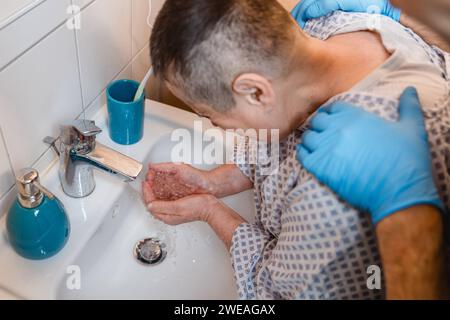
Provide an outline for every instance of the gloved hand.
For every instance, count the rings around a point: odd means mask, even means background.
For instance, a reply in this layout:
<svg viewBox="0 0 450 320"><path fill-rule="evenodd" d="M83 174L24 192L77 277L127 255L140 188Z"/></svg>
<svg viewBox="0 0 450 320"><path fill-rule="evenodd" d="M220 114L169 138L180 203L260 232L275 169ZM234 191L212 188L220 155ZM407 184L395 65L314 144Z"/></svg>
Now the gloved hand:
<svg viewBox="0 0 450 320"><path fill-rule="evenodd" d="M321 17L338 10L349 12L357 12L378 13L389 17L397 21L400 21L401 11L393 6L391 4L388 0L302 0L294 9L292 12L293 17L294 17L303 29L308 20Z"/></svg>
<svg viewBox="0 0 450 320"><path fill-rule="evenodd" d="M357 208L370 212L375 223L396 212L415 205L426 204L435 206L443 210L443 205L440 199L433 179L431 159L427 135L417 91L413 88L407 88L402 96L400 103L400 122L389 122L377 116L343 102L338 102L321 109L311 122L311 129L303 135L302 142L298 147L298 158L305 168L350 204Z"/></svg>

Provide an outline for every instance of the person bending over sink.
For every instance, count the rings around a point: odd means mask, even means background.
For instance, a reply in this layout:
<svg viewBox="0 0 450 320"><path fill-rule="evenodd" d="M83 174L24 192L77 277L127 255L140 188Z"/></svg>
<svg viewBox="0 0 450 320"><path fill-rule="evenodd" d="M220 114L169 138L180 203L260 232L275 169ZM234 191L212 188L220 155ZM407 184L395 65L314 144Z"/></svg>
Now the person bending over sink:
<svg viewBox="0 0 450 320"><path fill-rule="evenodd" d="M436 48L430 46L409 29L386 17L378 17L379 23L374 25L369 14L339 12L308 22L303 32L285 9L276 0L167 0L155 22L151 40L151 57L155 73L163 79L174 94L190 105L199 115L209 118L215 125L225 129L278 129L281 140L278 173L265 176L261 166L248 164L224 165L212 171L202 171L185 164L151 164L142 190L149 210L157 218L170 225L199 221L207 222L229 248L239 294L242 299L379 299L385 297L385 285L367 280L381 265L374 228L369 215L350 207L308 173L296 160L296 147L308 123L308 118L322 106L339 100L352 103L389 120L396 121L401 93L409 86L417 87L422 102L432 151L434 167L443 202L448 210L450 181L445 155L450 154L449 140L444 138L450 119L448 104L448 82L450 77L448 55ZM428 248L420 253L428 263L404 269L404 273L415 272L420 280L416 289L441 283L442 257L442 219L438 215L425 224L419 224L421 239L426 236ZM256 223L249 223L217 199L251 189L255 190L256 210ZM391 250L390 254L401 256L402 252ZM309 136L309 143L314 144L314 137ZM396 283L387 285L401 285L401 278ZM367 30L371 24L374 31Z"/></svg>

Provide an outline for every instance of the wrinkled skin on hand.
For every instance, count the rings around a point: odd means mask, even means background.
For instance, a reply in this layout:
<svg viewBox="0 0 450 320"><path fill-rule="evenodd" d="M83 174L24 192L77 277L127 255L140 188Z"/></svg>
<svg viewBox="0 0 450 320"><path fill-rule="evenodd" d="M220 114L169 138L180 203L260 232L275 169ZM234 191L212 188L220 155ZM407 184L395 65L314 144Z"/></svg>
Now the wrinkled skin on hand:
<svg viewBox="0 0 450 320"><path fill-rule="evenodd" d="M194 168L188 165L182 164L174 164L168 163L164 164L150 165L146 180L143 184L144 198L146 203L148 203L156 200L165 201L173 201L178 200L187 196L199 194L204 194L208 193L207 187L206 172Z"/></svg>
<svg viewBox="0 0 450 320"><path fill-rule="evenodd" d="M210 214L212 206L216 205L217 199L212 195L208 194L208 172L200 170L185 164L163 163L165 164L150 164L146 179L142 184L144 200L149 210L155 218L169 225L176 225L189 222L198 221L206 221Z"/></svg>
<svg viewBox="0 0 450 320"><path fill-rule="evenodd" d="M182 198L189 194L194 194L197 189L195 186L190 185L179 182L176 172L155 172L153 180L153 191L157 200L174 201Z"/></svg>

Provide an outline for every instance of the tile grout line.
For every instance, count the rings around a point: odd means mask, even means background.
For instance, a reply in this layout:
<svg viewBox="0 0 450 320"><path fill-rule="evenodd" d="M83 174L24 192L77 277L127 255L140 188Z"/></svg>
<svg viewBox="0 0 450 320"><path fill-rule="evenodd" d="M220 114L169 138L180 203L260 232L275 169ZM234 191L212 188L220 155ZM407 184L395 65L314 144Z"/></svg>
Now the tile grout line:
<svg viewBox="0 0 450 320"><path fill-rule="evenodd" d="M63 21L39 39L8 63L4 67L0 68L0 73L24 55L35 47L67 22L70 18L62 20ZM81 97L82 108L82 112L78 117L85 112L84 99L83 91L81 81L81 65L79 55L79 50L78 39L75 28L74 31L75 43L77 62L77 67ZM11 157L9 151L6 146L6 140L0 126L0 132L4 142L10 167L14 176L15 174L12 164ZM39 155L37 159L32 162L31 166L35 166L47 153L52 147L48 147ZM2 201L14 187L14 183L5 193L0 196L0 201ZM94 0L83 7L82 10L90 6L90 5L96 1ZM69 1L73 6L73 0Z"/></svg>
<svg viewBox="0 0 450 320"><path fill-rule="evenodd" d="M70 17L69 18L63 19L63 21L58 24L53 28L35 41L31 44L25 49L14 57L12 60L0 67L0 72L4 71L8 67L15 62L32 49L38 45L47 38L58 29L65 24L66 24ZM80 13L91 5L98 0L94 0L81 8ZM31 10L24 14L24 15L29 13L33 10Z"/></svg>
<svg viewBox="0 0 450 320"><path fill-rule="evenodd" d="M131 67L133 63L141 53L145 50L147 45L149 45L148 41L145 46L139 50L139 51L113 78L114 79L118 77L126 68ZM95 101L104 93L107 87L106 85L100 92L88 105L85 110L86 111L90 109ZM33 162L32 166L36 165L39 161L43 159L47 152L53 148L49 147ZM1 196L0 197L0 202L3 200L14 187L14 185L13 185ZM82 117L83 113L84 112L80 112L76 118Z"/></svg>
<svg viewBox="0 0 450 320"><path fill-rule="evenodd" d="M103 87L97 95L89 103L87 107L86 106L86 111L90 108L95 101L103 94L108 87L109 83L104 87ZM112 81L118 77L125 69L132 66L132 62L135 60L133 58L125 64L125 66L117 73L116 73L110 81ZM77 116L79 117L84 113L81 113Z"/></svg>
<svg viewBox="0 0 450 320"><path fill-rule="evenodd" d="M81 64L79 46L79 41L78 36L74 28L75 43L77 60L78 67L77 65L79 80L80 90L81 96L82 110L77 117L78 118L86 114L86 112L99 97L103 94L107 87L107 86L103 88L95 98L86 106L84 99L84 94L82 86L81 75ZM131 58L128 62L113 78L114 79L118 77L126 68L131 67L131 72L133 72L133 63L137 58L145 49L149 42L147 42L133 57L133 5L134 1L130 0L131 6L131 55L130 53ZM65 19L64 21L59 24L25 50L6 65L0 69L0 72L5 69L33 48L63 25L69 20ZM47 153L52 147L47 147L35 161L33 161L32 166L36 165L40 160L42 160ZM0 201L2 201L14 187L13 184L4 194L0 196ZM83 10L93 4L96 0L90 2L81 9ZM11 161L9 151L7 150L8 159ZM73 4L73 0L70 0L70 3ZM10 161L10 167L12 164Z"/></svg>
<svg viewBox="0 0 450 320"><path fill-rule="evenodd" d="M131 6L131 34L130 41L131 39L131 44L130 48L131 52L130 57L131 55L131 62L133 61L133 45L134 27L133 29L134 21L134 0L130 0ZM131 71L132 79L133 77L134 72L133 67L133 63L131 63Z"/></svg>
<svg viewBox="0 0 450 320"><path fill-rule="evenodd" d="M135 56L132 56L132 57L119 72L115 74L111 81L117 78L126 68L131 67L132 69L133 62L135 62L137 58L146 48L149 44L149 41L147 41L145 45L137 52ZM95 101L104 93L108 86L108 85L104 87L103 87L101 91L91 100L86 108L86 110L90 109L90 108ZM79 118L82 114L82 113L78 115Z"/></svg>
<svg viewBox="0 0 450 320"><path fill-rule="evenodd" d="M7 22L0 24L0 31L12 24L21 18L47 1L48 0L40 0L39 2L35 3L31 3L31 4L20 9L15 13L13 13L10 17L5 19ZM20 13L21 9L23 12Z"/></svg>
<svg viewBox="0 0 450 320"><path fill-rule="evenodd" d="M1 125L0 126L0 134L1 140L3 143L8 161L11 172L13 174L14 178L15 181L16 177L16 176L14 168L13 168L11 156L10 154L6 140L6 135L5 137L4 131ZM0 196L0 200L2 200L14 187L14 183L9 187L4 194Z"/></svg>
<svg viewBox="0 0 450 320"><path fill-rule="evenodd" d="M82 83L81 59L80 53L80 49L78 35L76 28L75 27L73 31L74 33L75 47L77 63L77 69L79 81L78 80L81 97L81 100L82 112L84 116L85 121L86 119L86 107L84 99L85 99L85 96ZM69 0L73 6L74 4L73 0ZM81 10L79 14L81 15Z"/></svg>
<svg viewBox="0 0 450 320"><path fill-rule="evenodd" d="M51 30L36 41L23 51L17 55L10 61L0 68L0 72L4 71L6 69L11 65L21 58L23 56L34 48L47 38L58 29L65 24L68 20L69 19L65 19L55 27L51 29Z"/></svg>

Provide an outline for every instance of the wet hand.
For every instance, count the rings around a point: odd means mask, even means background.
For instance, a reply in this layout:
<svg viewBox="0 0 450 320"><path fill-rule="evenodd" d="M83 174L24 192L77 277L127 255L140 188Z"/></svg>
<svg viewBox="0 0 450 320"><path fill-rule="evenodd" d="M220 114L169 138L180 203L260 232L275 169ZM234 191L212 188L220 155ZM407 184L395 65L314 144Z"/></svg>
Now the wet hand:
<svg viewBox="0 0 450 320"><path fill-rule="evenodd" d="M147 207L151 214L157 219L169 225L176 225L198 221L208 222L211 217L217 210L219 202L214 196L208 195L192 195L173 201L158 201L158 200L147 203Z"/></svg>
<svg viewBox="0 0 450 320"><path fill-rule="evenodd" d="M144 194L144 199L148 202L155 200L171 201L180 199L184 197L196 194L207 194L212 192L209 187L208 172L200 170L186 164L163 163L161 164L153 164L149 165L149 170L146 177L146 186Z"/></svg>

